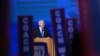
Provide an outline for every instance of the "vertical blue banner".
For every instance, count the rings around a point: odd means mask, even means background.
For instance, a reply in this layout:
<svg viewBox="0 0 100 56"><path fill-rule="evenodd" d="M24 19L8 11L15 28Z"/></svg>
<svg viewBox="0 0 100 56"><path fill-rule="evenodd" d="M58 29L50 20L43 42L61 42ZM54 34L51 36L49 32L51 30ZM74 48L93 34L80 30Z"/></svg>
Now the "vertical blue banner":
<svg viewBox="0 0 100 56"><path fill-rule="evenodd" d="M53 28L53 32L54 36L53 35L55 42L56 56L67 56L67 51L66 53L67 49L67 45L66 32L65 27L66 29L65 24L65 18L64 9L62 8L60 9L52 9L51 12L51 16Z"/></svg>
<svg viewBox="0 0 100 56"><path fill-rule="evenodd" d="M19 37L19 56L32 56L32 42L33 44L32 39L32 34L33 24L32 26L33 22L33 19L32 21L33 17L31 16L18 16L18 27L19 25L18 29L19 33L18 31Z"/></svg>
<svg viewBox="0 0 100 56"><path fill-rule="evenodd" d="M67 29L66 27L67 33L67 40L68 52L68 56L80 56L80 52L79 49L80 51L79 47L80 49L79 44L80 46L79 41L79 33L77 29L77 19L75 18L76 19L73 18L71 19L66 19L66 23Z"/></svg>

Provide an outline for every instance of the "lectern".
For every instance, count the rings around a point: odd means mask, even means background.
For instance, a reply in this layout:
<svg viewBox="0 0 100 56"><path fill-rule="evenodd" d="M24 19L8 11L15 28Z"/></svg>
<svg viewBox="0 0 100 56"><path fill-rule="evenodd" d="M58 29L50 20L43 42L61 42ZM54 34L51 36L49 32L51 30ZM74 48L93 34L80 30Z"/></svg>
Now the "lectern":
<svg viewBox="0 0 100 56"><path fill-rule="evenodd" d="M35 37L37 38L33 38L33 43L46 43L49 56L55 56L55 44L53 38L47 37L43 38ZM33 48L35 48L34 46Z"/></svg>

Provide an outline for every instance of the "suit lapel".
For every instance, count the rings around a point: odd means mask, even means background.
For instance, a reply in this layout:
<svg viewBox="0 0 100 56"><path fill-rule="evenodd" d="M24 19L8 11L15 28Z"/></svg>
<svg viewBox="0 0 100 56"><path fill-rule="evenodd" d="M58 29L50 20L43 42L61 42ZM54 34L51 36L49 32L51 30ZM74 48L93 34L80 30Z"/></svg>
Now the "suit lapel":
<svg viewBox="0 0 100 56"><path fill-rule="evenodd" d="M38 27L39 36L42 37L41 33L39 28Z"/></svg>

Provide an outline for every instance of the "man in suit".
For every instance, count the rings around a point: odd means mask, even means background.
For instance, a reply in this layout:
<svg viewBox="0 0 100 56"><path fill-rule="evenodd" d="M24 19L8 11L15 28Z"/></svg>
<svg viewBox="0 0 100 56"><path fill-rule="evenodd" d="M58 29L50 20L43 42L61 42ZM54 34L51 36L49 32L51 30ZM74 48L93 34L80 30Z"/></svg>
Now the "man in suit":
<svg viewBox="0 0 100 56"><path fill-rule="evenodd" d="M50 37L50 33L46 27L45 29L45 24L44 20L39 20L38 23L39 27L37 28L33 31L34 33L33 34L34 38L38 37L42 38L46 37Z"/></svg>

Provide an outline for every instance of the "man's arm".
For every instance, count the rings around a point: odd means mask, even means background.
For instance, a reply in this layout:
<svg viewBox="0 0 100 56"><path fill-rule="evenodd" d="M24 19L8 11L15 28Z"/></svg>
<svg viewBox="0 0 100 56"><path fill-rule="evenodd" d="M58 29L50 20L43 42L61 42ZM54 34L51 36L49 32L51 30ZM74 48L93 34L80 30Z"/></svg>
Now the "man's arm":
<svg viewBox="0 0 100 56"><path fill-rule="evenodd" d="M46 30L47 37L51 37L50 31L47 29Z"/></svg>

